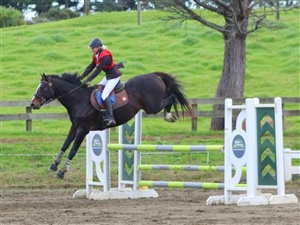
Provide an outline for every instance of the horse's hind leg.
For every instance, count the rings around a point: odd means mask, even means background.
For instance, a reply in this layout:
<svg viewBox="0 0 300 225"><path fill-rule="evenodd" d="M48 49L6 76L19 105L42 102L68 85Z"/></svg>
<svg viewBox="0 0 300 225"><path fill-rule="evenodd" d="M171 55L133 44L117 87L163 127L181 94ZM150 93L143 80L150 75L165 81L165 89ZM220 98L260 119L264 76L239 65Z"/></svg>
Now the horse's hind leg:
<svg viewBox="0 0 300 225"><path fill-rule="evenodd" d="M62 147L60 152L58 153L57 157L51 165L50 164L49 171L57 171L57 168L61 161L62 157L64 154L66 150L70 145L71 143L74 139L76 134L76 130L74 126L72 125L70 129L67 137Z"/></svg>
<svg viewBox="0 0 300 225"><path fill-rule="evenodd" d="M172 113L170 112L172 105L169 105L165 107L164 112L164 120L168 122L175 122L177 121L177 117Z"/></svg>
<svg viewBox="0 0 300 225"><path fill-rule="evenodd" d="M175 104L175 96L172 94L162 100L161 104L161 108L165 109L164 110L164 120L168 122L172 123L177 121L177 117L171 113L171 109L173 104Z"/></svg>
<svg viewBox="0 0 300 225"><path fill-rule="evenodd" d="M164 120L166 120L168 122L173 122L177 121L177 118L170 112L171 110L172 105L176 104L175 103L175 96L172 94L171 94L166 97L162 99L156 99L154 103L152 102L154 101L153 99L146 101L144 101L144 111L148 114L155 114L159 113L163 108L164 110Z"/></svg>
<svg viewBox="0 0 300 225"><path fill-rule="evenodd" d="M166 98L163 100L164 116L164 120L168 122L175 122L177 121L177 117L171 113L171 108L172 106L175 102L175 96L171 94L172 95L170 95Z"/></svg>

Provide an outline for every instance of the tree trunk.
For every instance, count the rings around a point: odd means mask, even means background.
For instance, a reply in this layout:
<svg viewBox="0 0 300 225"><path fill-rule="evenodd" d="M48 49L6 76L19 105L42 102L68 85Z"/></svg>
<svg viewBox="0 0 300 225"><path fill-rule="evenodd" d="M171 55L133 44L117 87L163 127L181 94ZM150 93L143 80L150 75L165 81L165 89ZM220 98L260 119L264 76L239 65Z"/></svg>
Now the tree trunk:
<svg viewBox="0 0 300 225"><path fill-rule="evenodd" d="M89 14L90 4L90 0L85 0L85 15L88 15Z"/></svg>
<svg viewBox="0 0 300 225"><path fill-rule="evenodd" d="M280 18L280 4L279 0L276 0L276 20L279 20Z"/></svg>
<svg viewBox="0 0 300 225"><path fill-rule="evenodd" d="M221 97L228 98L240 97L244 97L245 66L246 60L246 41L247 35L248 17L240 13L235 18L229 17L226 18L225 32L222 34L224 35L225 47L223 67L222 75L220 79L219 83L215 97L217 98ZM224 117L222 118L212 118L211 123L211 130L224 130ZM213 106L213 112L220 111L224 112L224 105L217 104ZM235 119L234 121L233 121L235 126Z"/></svg>
<svg viewBox="0 0 300 225"><path fill-rule="evenodd" d="M245 68L246 46L246 40L248 32L248 20L253 7L252 3L255 0L217 0L205 1L193 0L193 2L200 7L218 14L224 16L225 24L224 26L209 21L202 17L201 13L197 13L198 11L187 8L186 1L178 0L158 0L165 3L165 6L169 8L171 12L178 14L181 20L185 20L188 18L195 20L206 26L211 28L223 34L225 44L223 69L215 97L218 98L239 98L244 97ZM224 130L224 117L222 118L212 118L211 123L211 130ZM224 105L214 105L212 110L216 113L219 111L224 112ZM179 19L175 17L170 16L171 19ZM256 29L260 21L258 19ZM262 0L259 1L261 4Z"/></svg>
<svg viewBox="0 0 300 225"><path fill-rule="evenodd" d="M69 9L69 0L65 0L65 8Z"/></svg>

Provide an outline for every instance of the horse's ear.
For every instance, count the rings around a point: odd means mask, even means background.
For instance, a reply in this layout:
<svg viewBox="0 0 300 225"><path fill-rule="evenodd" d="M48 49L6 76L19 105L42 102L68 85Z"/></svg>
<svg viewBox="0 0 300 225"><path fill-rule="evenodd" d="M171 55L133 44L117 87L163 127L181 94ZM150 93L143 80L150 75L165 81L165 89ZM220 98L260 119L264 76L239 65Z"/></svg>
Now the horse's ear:
<svg viewBox="0 0 300 225"><path fill-rule="evenodd" d="M44 81L45 79L45 74L43 73L39 74L41 75L41 80Z"/></svg>
<svg viewBox="0 0 300 225"><path fill-rule="evenodd" d="M42 81L45 81L50 82L50 77L45 74L46 73L41 73Z"/></svg>

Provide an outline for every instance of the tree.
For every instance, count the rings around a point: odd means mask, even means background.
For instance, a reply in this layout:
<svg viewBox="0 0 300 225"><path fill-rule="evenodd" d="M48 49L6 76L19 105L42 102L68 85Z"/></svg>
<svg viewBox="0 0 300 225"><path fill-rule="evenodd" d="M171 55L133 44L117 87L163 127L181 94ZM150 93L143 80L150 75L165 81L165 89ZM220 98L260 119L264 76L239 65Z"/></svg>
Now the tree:
<svg viewBox="0 0 300 225"><path fill-rule="evenodd" d="M90 6L90 0L84 0L84 11L85 15L88 15L89 14Z"/></svg>
<svg viewBox="0 0 300 225"><path fill-rule="evenodd" d="M244 97L245 70L246 56L246 39L248 34L260 28L265 18L264 16L256 16L253 26L249 28L249 20L252 9L255 5L252 0L190 0L189 3L193 3L194 6L201 9L194 10L188 7L185 0L159 0L171 13L167 20L177 20L181 21L190 20L194 20L199 22L204 25L221 33L223 37L225 46L224 51L223 69L222 72L215 96L217 98L239 98ZM224 18L224 24L221 25L210 21L204 18L203 13L204 10L208 10L215 14ZM211 130L224 130L224 118L213 118L211 122ZM222 105L213 105L213 111L224 111L224 106Z"/></svg>
<svg viewBox="0 0 300 225"><path fill-rule="evenodd" d="M34 5L33 10L37 12L38 15L42 14L40 13L45 13L49 11L52 6L52 3L55 1L49 0L32 0L31 3L32 4Z"/></svg>
<svg viewBox="0 0 300 225"><path fill-rule="evenodd" d="M63 6L68 9L68 8L75 7L79 4L79 0L58 0L55 2L57 2L59 6Z"/></svg>
<svg viewBox="0 0 300 225"><path fill-rule="evenodd" d="M1 5L7 8L13 8L18 10L22 12L22 10L26 9L28 5L29 0L1 0L0 2L0 6Z"/></svg>
<svg viewBox="0 0 300 225"><path fill-rule="evenodd" d="M75 7L79 4L80 0L1 0L0 6L1 5L2 5L8 8L13 8L18 10L22 12L27 9L31 9L32 11L36 11L38 15L48 12L53 6L55 3L59 6L63 6L66 8Z"/></svg>

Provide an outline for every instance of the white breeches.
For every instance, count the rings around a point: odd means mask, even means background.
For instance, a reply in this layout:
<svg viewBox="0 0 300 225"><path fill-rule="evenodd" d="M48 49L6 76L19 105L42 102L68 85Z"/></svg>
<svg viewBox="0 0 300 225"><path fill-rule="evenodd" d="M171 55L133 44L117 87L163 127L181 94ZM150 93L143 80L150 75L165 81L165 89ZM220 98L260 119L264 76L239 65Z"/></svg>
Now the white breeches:
<svg viewBox="0 0 300 225"><path fill-rule="evenodd" d="M104 85L105 85L105 87L102 93L102 99L105 100L109 95L112 91L119 81L120 79L120 77L115 78L113 79L107 80L105 76L99 84Z"/></svg>

